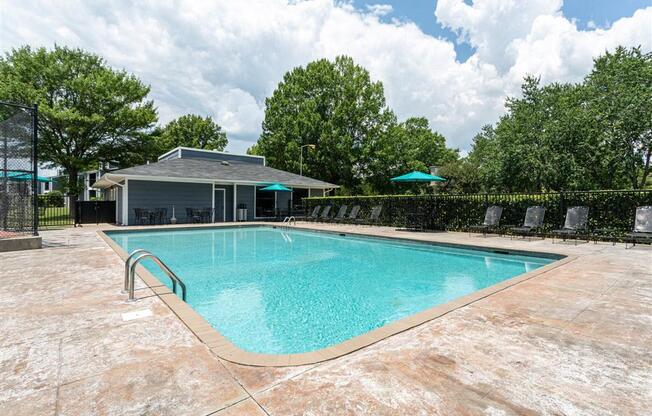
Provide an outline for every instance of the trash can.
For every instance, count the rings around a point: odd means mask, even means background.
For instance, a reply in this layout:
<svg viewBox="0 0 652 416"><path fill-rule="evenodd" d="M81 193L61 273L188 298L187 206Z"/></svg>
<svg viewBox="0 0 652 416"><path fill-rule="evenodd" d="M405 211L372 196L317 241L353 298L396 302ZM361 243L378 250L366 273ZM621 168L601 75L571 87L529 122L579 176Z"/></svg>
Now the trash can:
<svg viewBox="0 0 652 416"><path fill-rule="evenodd" d="M248 212L246 204L239 204L237 210L237 221L246 221L247 219L247 212Z"/></svg>

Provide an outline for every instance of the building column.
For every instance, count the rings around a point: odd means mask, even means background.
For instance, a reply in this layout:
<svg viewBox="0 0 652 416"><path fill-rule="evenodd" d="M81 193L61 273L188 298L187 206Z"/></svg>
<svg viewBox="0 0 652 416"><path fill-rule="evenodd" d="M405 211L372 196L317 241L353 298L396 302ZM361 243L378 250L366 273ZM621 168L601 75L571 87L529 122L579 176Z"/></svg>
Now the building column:
<svg viewBox="0 0 652 416"><path fill-rule="evenodd" d="M233 188L233 219L232 217L233 222L237 221L237 184L234 183Z"/></svg>

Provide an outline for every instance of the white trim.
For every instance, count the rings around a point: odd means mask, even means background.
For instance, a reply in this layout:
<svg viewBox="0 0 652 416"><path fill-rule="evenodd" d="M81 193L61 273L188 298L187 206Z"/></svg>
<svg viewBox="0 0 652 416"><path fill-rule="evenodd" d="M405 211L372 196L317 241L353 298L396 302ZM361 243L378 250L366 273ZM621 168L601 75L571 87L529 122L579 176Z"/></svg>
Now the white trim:
<svg viewBox="0 0 652 416"><path fill-rule="evenodd" d="M108 174L108 173L102 176L102 180L106 178L109 182L109 177L122 178L119 180L129 178L129 179L146 181L169 182L202 183L218 183L229 184L250 185L261 186L269 183L269 181L245 181L225 179L216 178L212 179L173 177L160 176L140 175L126 175ZM282 182L286 186L295 188L322 189L322 190L339 188L339 186L330 184L322 186L301 184L297 184L289 182Z"/></svg>
<svg viewBox="0 0 652 416"><path fill-rule="evenodd" d="M158 157L159 161L169 155L175 152L178 152L178 158L182 157L181 151L185 150L217 154L229 155L246 157L253 158L263 159L264 164L266 167L266 157L264 156L255 155L239 154L221 151L202 149L181 146L173 149L165 153Z"/></svg>
<svg viewBox="0 0 652 416"><path fill-rule="evenodd" d="M129 179L125 179L125 184L123 188L123 225L129 225L128 210L128 189Z"/></svg>
<svg viewBox="0 0 652 416"><path fill-rule="evenodd" d="M225 207L227 202L226 199L226 189L224 188L220 188L214 187L213 192L213 222L215 222L214 218L215 202L215 192L217 191L221 191L222 193L222 202L223 200L222 209L222 222L226 222L225 211Z"/></svg>
<svg viewBox="0 0 652 416"><path fill-rule="evenodd" d="M212 201L211 210L212 214L211 221L213 224L215 221L215 212L214 214L215 208L215 188L214 183L212 187L211 185L211 197Z"/></svg>
<svg viewBox="0 0 652 416"><path fill-rule="evenodd" d="M236 222L237 220L237 184L234 183L233 188L233 222Z"/></svg>

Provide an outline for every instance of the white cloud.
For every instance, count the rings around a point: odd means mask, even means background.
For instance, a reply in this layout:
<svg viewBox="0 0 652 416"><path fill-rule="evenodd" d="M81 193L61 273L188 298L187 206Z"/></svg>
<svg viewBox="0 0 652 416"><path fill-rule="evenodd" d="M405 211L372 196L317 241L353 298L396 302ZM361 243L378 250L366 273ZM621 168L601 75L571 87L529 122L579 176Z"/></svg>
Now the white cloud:
<svg viewBox="0 0 652 416"><path fill-rule="evenodd" d="M393 12L393 7L389 4L374 4L370 5L366 5L367 10L372 14L378 16L384 16L389 14Z"/></svg>
<svg viewBox="0 0 652 416"><path fill-rule="evenodd" d="M315 59L347 54L369 70L373 78L383 81L389 104L401 118L415 115L428 117L434 127L446 136L450 145L466 148L482 124L494 122L502 112L505 95L516 93L524 73L540 74L545 81L577 81L589 70L594 56L619 44L652 49L652 7L638 11L631 17L614 22L610 28L582 31L560 13L561 1L476 0L470 7L461 0L439 0L435 14L441 23L457 31L460 37L476 48L476 53L464 63L457 62L452 42L426 35L414 24L403 21L384 22L380 19L392 10L390 5L373 4L363 11L355 10L351 4L325 0L298 1L268 0L198 2L189 0L124 2L36 1L5 0L0 18L0 48L5 51L24 44L51 46L55 43L82 47L104 56L111 65L133 72L150 85L163 123L188 112L212 116L229 132L231 151L242 151L255 142L260 131L265 98L270 95L286 71Z"/></svg>

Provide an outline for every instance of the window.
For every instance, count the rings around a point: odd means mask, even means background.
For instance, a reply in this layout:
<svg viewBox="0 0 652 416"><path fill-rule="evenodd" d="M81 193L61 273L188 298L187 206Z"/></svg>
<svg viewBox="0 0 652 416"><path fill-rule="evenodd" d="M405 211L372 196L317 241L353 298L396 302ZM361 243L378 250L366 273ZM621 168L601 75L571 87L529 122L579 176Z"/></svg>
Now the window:
<svg viewBox="0 0 652 416"><path fill-rule="evenodd" d="M255 213L256 217L273 217L275 214L275 192L261 191L259 187L256 187L256 202Z"/></svg>

